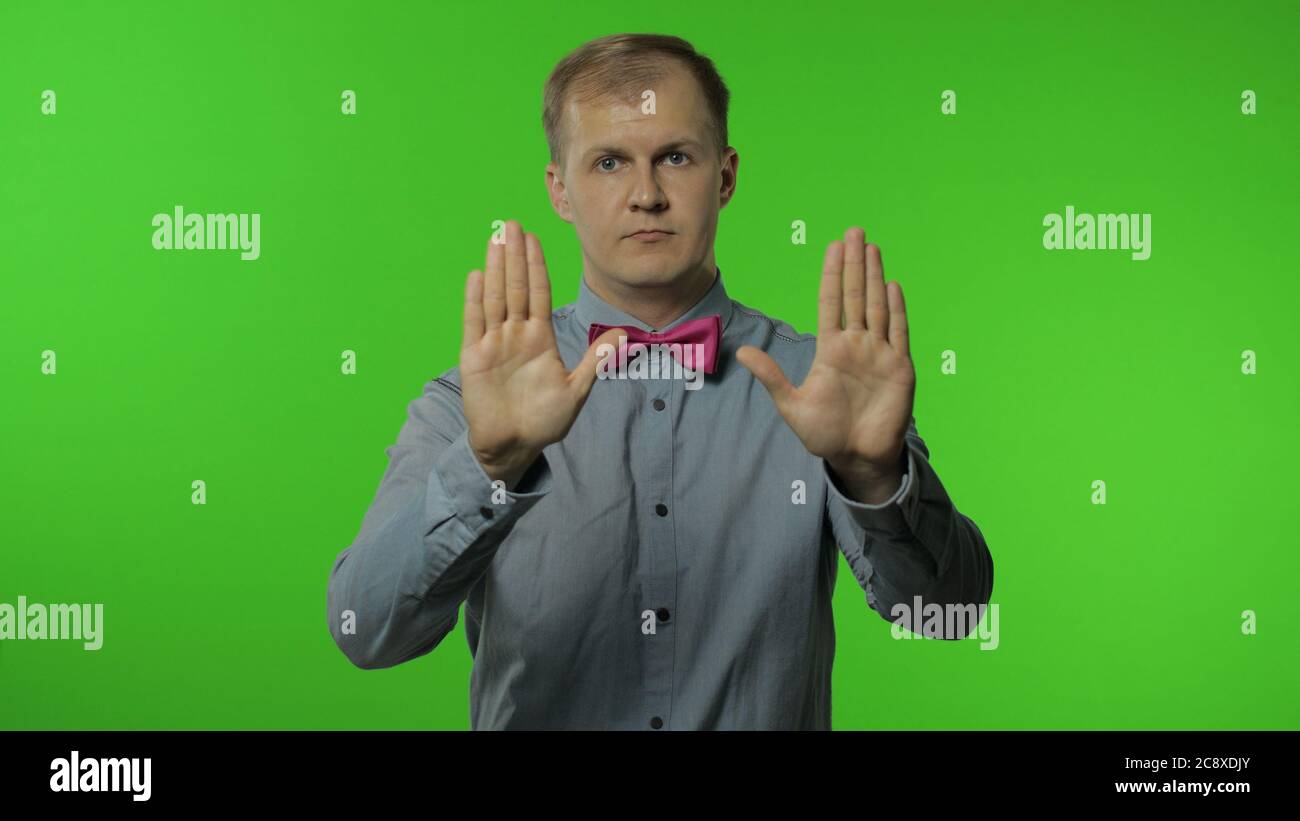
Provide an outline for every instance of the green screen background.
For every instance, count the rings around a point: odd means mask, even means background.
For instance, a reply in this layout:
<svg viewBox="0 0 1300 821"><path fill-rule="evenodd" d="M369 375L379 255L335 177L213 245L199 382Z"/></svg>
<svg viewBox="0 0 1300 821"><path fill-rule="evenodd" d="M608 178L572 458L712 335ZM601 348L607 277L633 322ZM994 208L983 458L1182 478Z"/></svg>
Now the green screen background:
<svg viewBox="0 0 1300 821"><path fill-rule="evenodd" d="M87 653L77 641L0 641L0 728L467 728L470 659L462 622L434 653L387 671L354 669L328 635L324 598L332 559L354 539L410 402L426 381L457 363L463 285L497 219L517 219L543 241L559 306L576 298L581 266L577 237L546 200L540 91L553 64L584 40L619 31L677 33L714 58L734 94L729 133L740 155L738 194L722 213L716 252L732 298L813 332L822 251L850 225L862 225L905 290L918 380L915 414L935 467L960 510L978 523L993 553L1001 643L894 640L840 557L833 713L836 728L1300 728L1295 470L1298 114L1295 4L959 4L693 5L631 12L626 4L440 3L34 3L0 9L0 534L0 602L103 602L104 648ZM234 251L154 251L151 216L180 204L190 211L262 214L261 259L243 262ZM1042 216L1070 205L1084 213L1151 212L1152 254L1044 250ZM41 90L57 91L57 115L40 115ZM357 91L357 115L340 114L341 90ZM1240 113L1242 89L1258 94L1258 115ZM958 92L957 115L939 113L944 89ZM358 374L340 373L342 350L357 351ZM1241 374L1242 350L1258 352L1258 374ZM807 221L808 244L791 244L791 221ZM191 505L191 481L207 482L207 505ZM44 349L57 351L58 375L40 373ZM1258 635L1241 634L1244 609L1258 613ZM943 350L958 352L958 373L940 373ZM1107 504L1091 504L1093 480L1107 482Z"/></svg>

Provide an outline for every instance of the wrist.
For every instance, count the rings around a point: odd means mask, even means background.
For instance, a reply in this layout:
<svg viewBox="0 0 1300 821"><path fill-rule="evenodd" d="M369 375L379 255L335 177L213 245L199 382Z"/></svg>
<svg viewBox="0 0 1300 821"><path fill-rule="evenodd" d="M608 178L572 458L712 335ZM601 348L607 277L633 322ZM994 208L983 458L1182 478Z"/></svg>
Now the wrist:
<svg viewBox="0 0 1300 821"><path fill-rule="evenodd" d="M906 452L905 446L891 463L880 464L861 459L826 460L828 466L846 494L855 501L867 504L881 504L893 496L899 489L907 469Z"/></svg>
<svg viewBox="0 0 1300 821"><path fill-rule="evenodd" d="M471 443L471 451L487 476L492 481L504 481L507 489L514 487L540 455L542 451L524 447L486 452L476 447Z"/></svg>

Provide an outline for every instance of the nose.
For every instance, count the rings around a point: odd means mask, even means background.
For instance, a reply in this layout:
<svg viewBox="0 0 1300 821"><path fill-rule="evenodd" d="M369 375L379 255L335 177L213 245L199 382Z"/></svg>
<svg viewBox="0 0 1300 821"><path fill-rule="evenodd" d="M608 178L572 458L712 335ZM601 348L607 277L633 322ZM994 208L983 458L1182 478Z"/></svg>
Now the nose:
<svg viewBox="0 0 1300 821"><path fill-rule="evenodd" d="M634 181L632 189L629 194L629 206L635 210L657 211L667 206L666 194L657 179L655 166L651 165L642 165L642 170L633 177Z"/></svg>

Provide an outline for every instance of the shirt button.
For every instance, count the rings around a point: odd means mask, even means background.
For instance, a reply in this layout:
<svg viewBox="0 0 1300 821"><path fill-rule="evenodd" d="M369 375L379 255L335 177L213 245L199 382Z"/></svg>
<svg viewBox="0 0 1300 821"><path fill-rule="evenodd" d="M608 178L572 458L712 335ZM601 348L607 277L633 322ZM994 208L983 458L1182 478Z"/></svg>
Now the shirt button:
<svg viewBox="0 0 1300 821"><path fill-rule="evenodd" d="M667 506L661 503L656 505L655 510L657 514L661 517L667 516L668 512Z"/></svg>
<svg viewBox="0 0 1300 821"><path fill-rule="evenodd" d="M650 721L650 726L655 729L660 729L663 725L662 719L658 716L654 716Z"/></svg>
<svg viewBox="0 0 1300 821"><path fill-rule="evenodd" d="M658 609L656 614L659 621L662 622L668 622L670 618L670 613L668 609L662 607Z"/></svg>
<svg viewBox="0 0 1300 821"><path fill-rule="evenodd" d="M482 516L486 519L492 519L494 515L494 511L490 508L485 506L480 508L480 512Z"/></svg>
<svg viewBox="0 0 1300 821"><path fill-rule="evenodd" d="M652 404L654 409L657 411L662 411L666 406L665 402L661 399L655 398Z"/></svg>

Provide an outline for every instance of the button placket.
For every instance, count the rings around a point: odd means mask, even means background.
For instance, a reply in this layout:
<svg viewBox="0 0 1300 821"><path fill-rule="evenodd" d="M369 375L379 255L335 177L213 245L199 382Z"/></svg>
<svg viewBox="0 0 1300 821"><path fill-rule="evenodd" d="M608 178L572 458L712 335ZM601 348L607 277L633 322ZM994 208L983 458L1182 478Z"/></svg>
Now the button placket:
<svg viewBox="0 0 1300 821"><path fill-rule="evenodd" d="M672 709L674 649L673 632L664 616L670 615L669 607L676 605L673 599L677 561L675 524L670 518L675 440L672 414L664 412L669 409L674 379L652 379L641 383L646 388L641 400L650 406L642 417L648 450L653 456L646 462L650 480L639 484L640 503L648 506L653 514L642 518L644 528L641 595L646 607L654 609L656 622L664 626L663 631L649 634L644 645L648 699L643 703L652 729L662 728Z"/></svg>

